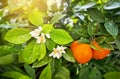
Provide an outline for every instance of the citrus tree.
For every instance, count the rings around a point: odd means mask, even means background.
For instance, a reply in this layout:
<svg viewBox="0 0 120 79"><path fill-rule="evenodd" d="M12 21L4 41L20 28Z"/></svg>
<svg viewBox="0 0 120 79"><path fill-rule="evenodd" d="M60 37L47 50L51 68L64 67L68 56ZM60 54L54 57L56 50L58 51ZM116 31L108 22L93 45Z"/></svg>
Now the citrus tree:
<svg viewBox="0 0 120 79"><path fill-rule="evenodd" d="M0 3L0 79L58 79L120 79L120 21L120 0L1 0Z"/></svg>

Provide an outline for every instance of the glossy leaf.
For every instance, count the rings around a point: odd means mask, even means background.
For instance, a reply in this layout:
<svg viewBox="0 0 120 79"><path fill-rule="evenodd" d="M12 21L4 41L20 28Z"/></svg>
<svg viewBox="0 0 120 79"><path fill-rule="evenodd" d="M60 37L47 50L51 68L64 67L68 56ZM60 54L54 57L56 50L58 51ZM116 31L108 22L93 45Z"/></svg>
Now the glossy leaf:
<svg viewBox="0 0 120 79"><path fill-rule="evenodd" d="M118 28L117 24L116 24L113 22L106 22L104 25L108 33L110 33L115 39L117 37L118 33Z"/></svg>
<svg viewBox="0 0 120 79"><path fill-rule="evenodd" d="M74 57L72 53L69 49L65 51L67 52L64 54L63 55L64 59L70 62L75 62L75 61Z"/></svg>
<svg viewBox="0 0 120 79"><path fill-rule="evenodd" d="M45 68L40 75L39 79L52 79L52 76L51 67L49 63Z"/></svg>
<svg viewBox="0 0 120 79"><path fill-rule="evenodd" d="M108 10L115 9L120 7L120 2L118 2L114 1L114 2L109 3L104 6L104 9Z"/></svg>
<svg viewBox="0 0 120 79"><path fill-rule="evenodd" d="M19 61L22 62L29 64L33 63L37 58L39 54L37 51L36 53L34 47L35 49L35 41L33 41L29 43L25 48L22 53L20 53L19 57ZM33 51L34 48L34 53ZM36 47L36 49L37 49L37 48Z"/></svg>
<svg viewBox="0 0 120 79"><path fill-rule="evenodd" d="M47 39L46 41L46 45L48 50L53 50L53 48L55 48L56 43L51 40L52 39Z"/></svg>
<svg viewBox="0 0 120 79"><path fill-rule="evenodd" d="M89 3L84 5L79 8L82 9L87 9L92 7L96 5L96 3L95 2L91 2Z"/></svg>
<svg viewBox="0 0 120 79"><path fill-rule="evenodd" d="M38 61L35 62L32 67L35 68L41 67L49 63L50 59L50 57L45 56L42 60Z"/></svg>
<svg viewBox="0 0 120 79"><path fill-rule="evenodd" d="M42 31L46 34L52 31L53 27L53 25L51 24L44 24L43 27Z"/></svg>
<svg viewBox="0 0 120 79"><path fill-rule="evenodd" d="M64 30L60 29L54 29L56 30L52 30L50 34L51 38L55 43L60 44L67 44L73 41L73 40L69 34Z"/></svg>
<svg viewBox="0 0 120 79"><path fill-rule="evenodd" d="M35 54L37 51L39 54L38 59L39 61L45 57L46 53L46 47L44 43L41 43L33 48L36 49L36 51L33 50Z"/></svg>
<svg viewBox="0 0 120 79"><path fill-rule="evenodd" d="M30 33L29 35L30 31L30 30L22 28L16 28L9 30L6 34L4 38L6 40L11 43L16 44L20 44L24 43L30 39L31 37Z"/></svg>

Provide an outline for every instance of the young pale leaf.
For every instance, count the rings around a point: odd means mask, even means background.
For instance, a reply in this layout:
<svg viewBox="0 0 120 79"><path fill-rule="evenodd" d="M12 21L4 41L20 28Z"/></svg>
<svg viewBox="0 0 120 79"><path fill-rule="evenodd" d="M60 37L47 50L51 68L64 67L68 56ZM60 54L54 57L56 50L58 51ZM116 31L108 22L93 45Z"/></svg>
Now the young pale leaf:
<svg viewBox="0 0 120 79"><path fill-rule="evenodd" d="M53 79L51 78L52 76L51 67L49 63L42 72L39 77L39 79Z"/></svg>
<svg viewBox="0 0 120 79"><path fill-rule="evenodd" d="M115 39L117 37L118 33L118 26L113 22L107 22L104 24L106 31L107 29L107 32L111 34L114 38Z"/></svg>
<svg viewBox="0 0 120 79"><path fill-rule="evenodd" d="M105 74L104 73L104 78L107 79L120 79L120 72L114 72L116 71L112 72L109 72Z"/></svg>
<svg viewBox="0 0 120 79"><path fill-rule="evenodd" d="M70 79L70 74L69 70L65 67L61 67L57 70L59 71L55 74L55 79Z"/></svg>
<svg viewBox="0 0 120 79"><path fill-rule="evenodd" d="M43 31L46 35L48 33L53 29L53 25L51 24L46 24L44 25L43 26L42 32Z"/></svg>
<svg viewBox="0 0 120 79"><path fill-rule="evenodd" d="M33 11L28 14L28 20L34 25L38 26L42 26L43 24L43 13L36 9L33 10Z"/></svg>
<svg viewBox="0 0 120 79"><path fill-rule="evenodd" d="M14 54L7 54L9 55L1 56L0 59L0 65L4 65L12 63L16 60L16 56L15 58Z"/></svg>
<svg viewBox="0 0 120 79"><path fill-rule="evenodd" d="M29 77L28 76L16 71L8 71L6 72L5 72L1 75L9 78L18 79L33 79Z"/></svg>
<svg viewBox="0 0 120 79"><path fill-rule="evenodd" d="M55 43L60 44L67 44L73 41L72 37L68 34L70 33L68 33L64 30L60 29L55 29L51 31L50 34L51 38Z"/></svg>
<svg viewBox="0 0 120 79"><path fill-rule="evenodd" d="M47 64L48 64L49 60L50 62L50 57L46 56L42 59L43 60L37 61L35 62L32 67L35 68L41 67Z"/></svg>
<svg viewBox="0 0 120 79"><path fill-rule="evenodd" d="M67 52L64 54L63 55L64 59L70 62L75 62L75 61L74 57L72 53L69 49L65 51Z"/></svg>
<svg viewBox="0 0 120 79"><path fill-rule="evenodd" d="M15 28L10 30L6 33L6 34L4 38L6 40L11 43L16 44L21 44L27 41L31 38L31 35L29 34L30 32L30 30L22 28Z"/></svg>
<svg viewBox="0 0 120 79"><path fill-rule="evenodd" d="M102 79L102 77L101 72L97 69L95 68L94 70L93 68L89 75L89 79Z"/></svg>
<svg viewBox="0 0 120 79"><path fill-rule="evenodd" d="M34 51L35 49L34 53L38 52L39 54L38 59L39 61L45 57L46 53L46 47L44 43L40 43L40 44L34 47Z"/></svg>
<svg viewBox="0 0 120 79"><path fill-rule="evenodd" d="M57 12L57 14L56 12L50 22L51 23L53 24L57 22L65 16L65 14L60 13L62 12Z"/></svg>
<svg viewBox="0 0 120 79"><path fill-rule="evenodd" d="M35 79L35 71L30 65L26 64L24 66L25 70L32 79Z"/></svg>
<svg viewBox="0 0 120 79"><path fill-rule="evenodd" d="M37 58L39 54L39 52L35 52L35 46L37 50L38 47L36 47L35 42L36 41L33 41L31 42L27 45L23 51L19 56L19 61L24 62L28 64L30 64L34 62ZM34 49L34 53L33 51Z"/></svg>

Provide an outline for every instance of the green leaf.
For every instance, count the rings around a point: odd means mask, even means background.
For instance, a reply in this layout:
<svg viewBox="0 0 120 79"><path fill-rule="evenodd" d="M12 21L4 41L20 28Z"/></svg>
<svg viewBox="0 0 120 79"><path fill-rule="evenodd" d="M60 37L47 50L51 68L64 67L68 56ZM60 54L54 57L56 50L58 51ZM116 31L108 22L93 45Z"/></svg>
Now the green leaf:
<svg viewBox="0 0 120 79"><path fill-rule="evenodd" d="M99 10L95 9L91 8L93 9L88 9L87 12L88 16L89 14L91 18L95 21L100 22L104 22L105 21L103 15Z"/></svg>
<svg viewBox="0 0 120 79"><path fill-rule="evenodd" d="M52 28L53 30L53 25L51 24L44 24L43 27L42 31L46 34L50 32L51 32Z"/></svg>
<svg viewBox="0 0 120 79"><path fill-rule="evenodd" d="M65 17L65 14L63 14L60 12L56 12L50 22L51 23L53 24L57 22L64 17Z"/></svg>
<svg viewBox="0 0 120 79"><path fill-rule="evenodd" d="M93 68L89 75L89 79L102 79L102 77L101 73L98 69L94 68L94 70Z"/></svg>
<svg viewBox="0 0 120 79"><path fill-rule="evenodd" d="M43 13L39 11L36 9L35 9L29 13L28 16L28 20L34 25L38 26L42 26L43 24Z"/></svg>
<svg viewBox="0 0 120 79"><path fill-rule="evenodd" d="M117 40L116 38L115 43L119 50L120 50L120 40L118 38Z"/></svg>
<svg viewBox="0 0 120 79"><path fill-rule="evenodd" d="M12 12L19 9L20 8L25 5L27 1L25 0L20 1L22 0L8 0L8 5L10 9L11 13Z"/></svg>
<svg viewBox="0 0 120 79"><path fill-rule="evenodd" d="M57 44L50 39L47 39L46 41L46 45L48 50L53 50L53 47L54 49L56 45Z"/></svg>
<svg viewBox="0 0 120 79"><path fill-rule="evenodd" d="M46 53L46 47L44 43L40 43L39 45L35 46L35 50L37 47L37 51L33 51L35 52L39 52L38 61L39 59L39 61L45 57Z"/></svg>
<svg viewBox="0 0 120 79"><path fill-rule="evenodd" d="M49 61L51 61L50 57L46 56L42 59L43 60L37 61L35 62L32 67L35 68L41 67L49 63Z"/></svg>
<svg viewBox="0 0 120 79"><path fill-rule="evenodd" d="M115 9L120 7L120 2L114 1L116 2L111 2L105 5L104 8L104 9L108 10Z"/></svg>
<svg viewBox="0 0 120 79"><path fill-rule="evenodd" d="M52 76L51 67L49 63L42 72L39 77L39 79L53 79L51 78Z"/></svg>
<svg viewBox="0 0 120 79"><path fill-rule="evenodd" d="M118 26L113 22L106 22L104 25L108 33L110 33L114 38L115 39L117 37L118 33Z"/></svg>
<svg viewBox="0 0 120 79"><path fill-rule="evenodd" d="M35 70L29 65L25 64L24 66L25 70L32 79L35 79Z"/></svg>
<svg viewBox="0 0 120 79"><path fill-rule="evenodd" d="M18 79L32 79L26 75L23 75L22 73L15 71L9 71L5 72L1 75L9 78Z"/></svg>
<svg viewBox="0 0 120 79"><path fill-rule="evenodd" d="M88 65L83 67L80 69L79 75L79 79L89 79L89 77L88 74L89 76L91 69L90 71L90 66Z"/></svg>
<svg viewBox="0 0 120 79"><path fill-rule="evenodd" d="M34 62L37 58L39 56L39 52L35 52L35 48L38 49L36 48L40 49L37 47L36 46L36 42L35 41L31 41L25 48L22 53L20 53L19 57L19 61L22 62L26 62L24 63L30 64ZM34 49L34 53L33 51Z"/></svg>
<svg viewBox="0 0 120 79"><path fill-rule="evenodd" d="M114 71L113 72L109 72L105 74L104 73L104 78L107 79L120 79L120 72Z"/></svg>
<svg viewBox="0 0 120 79"><path fill-rule="evenodd" d="M57 73L55 75L55 79L70 79L70 74L69 70L65 67L64 66L59 68Z"/></svg>
<svg viewBox="0 0 120 79"><path fill-rule="evenodd" d="M65 30L59 29L54 29L56 30L52 30L50 34L51 38L55 43L60 44L67 44L73 41L73 40L69 34L69 32L68 34Z"/></svg>
<svg viewBox="0 0 120 79"><path fill-rule="evenodd" d="M0 65L4 65L12 63L16 60L15 54L7 54L9 55L1 56L0 59Z"/></svg>
<svg viewBox="0 0 120 79"><path fill-rule="evenodd" d="M72 53L69 49L65 51L67 52L64 54L63 55L64 59L70 62L75 62L75 61L74 57Z"/></svg>
<svg viewBox="0 0 120 79"><path fill-rule="evenodd" d="M89 3L84 5L79 8L81 9L85 9L90 8L96 5L96 3L95 2L91 2Z"/></svg>
<svg viewBox="0 0 120 79"><path fill-rule="evenodd" d="M30 30L22 28L16 28L9 30L6 34L4 38L6 40L11 43L16 44L20 44L24 43L30 39L31 37L30 33L29 35L30 31Z"/></svg>

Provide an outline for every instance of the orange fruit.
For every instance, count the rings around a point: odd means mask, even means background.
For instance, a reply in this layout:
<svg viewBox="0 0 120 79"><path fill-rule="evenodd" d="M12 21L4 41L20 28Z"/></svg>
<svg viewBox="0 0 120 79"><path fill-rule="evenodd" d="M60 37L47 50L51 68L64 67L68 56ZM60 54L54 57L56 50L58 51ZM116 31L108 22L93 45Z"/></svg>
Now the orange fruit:
<svg viewBox="0 0 120 79"><path fill-rule="evenodd" d="M71 48L73 55L78 63L84 64L90 61L92 57L92 50L89 44L80 44L76 41L72 43Z"/></svg>
<svg viewBox="0 0 120 79"><path fill-rule="evenodd" d="M103 48L100 46L99 45L96 41L93 41L92 43L98 50L93 49L93 58L96 59L96 60L105 58L110 52L110 50L108 49Z"/></svg>

